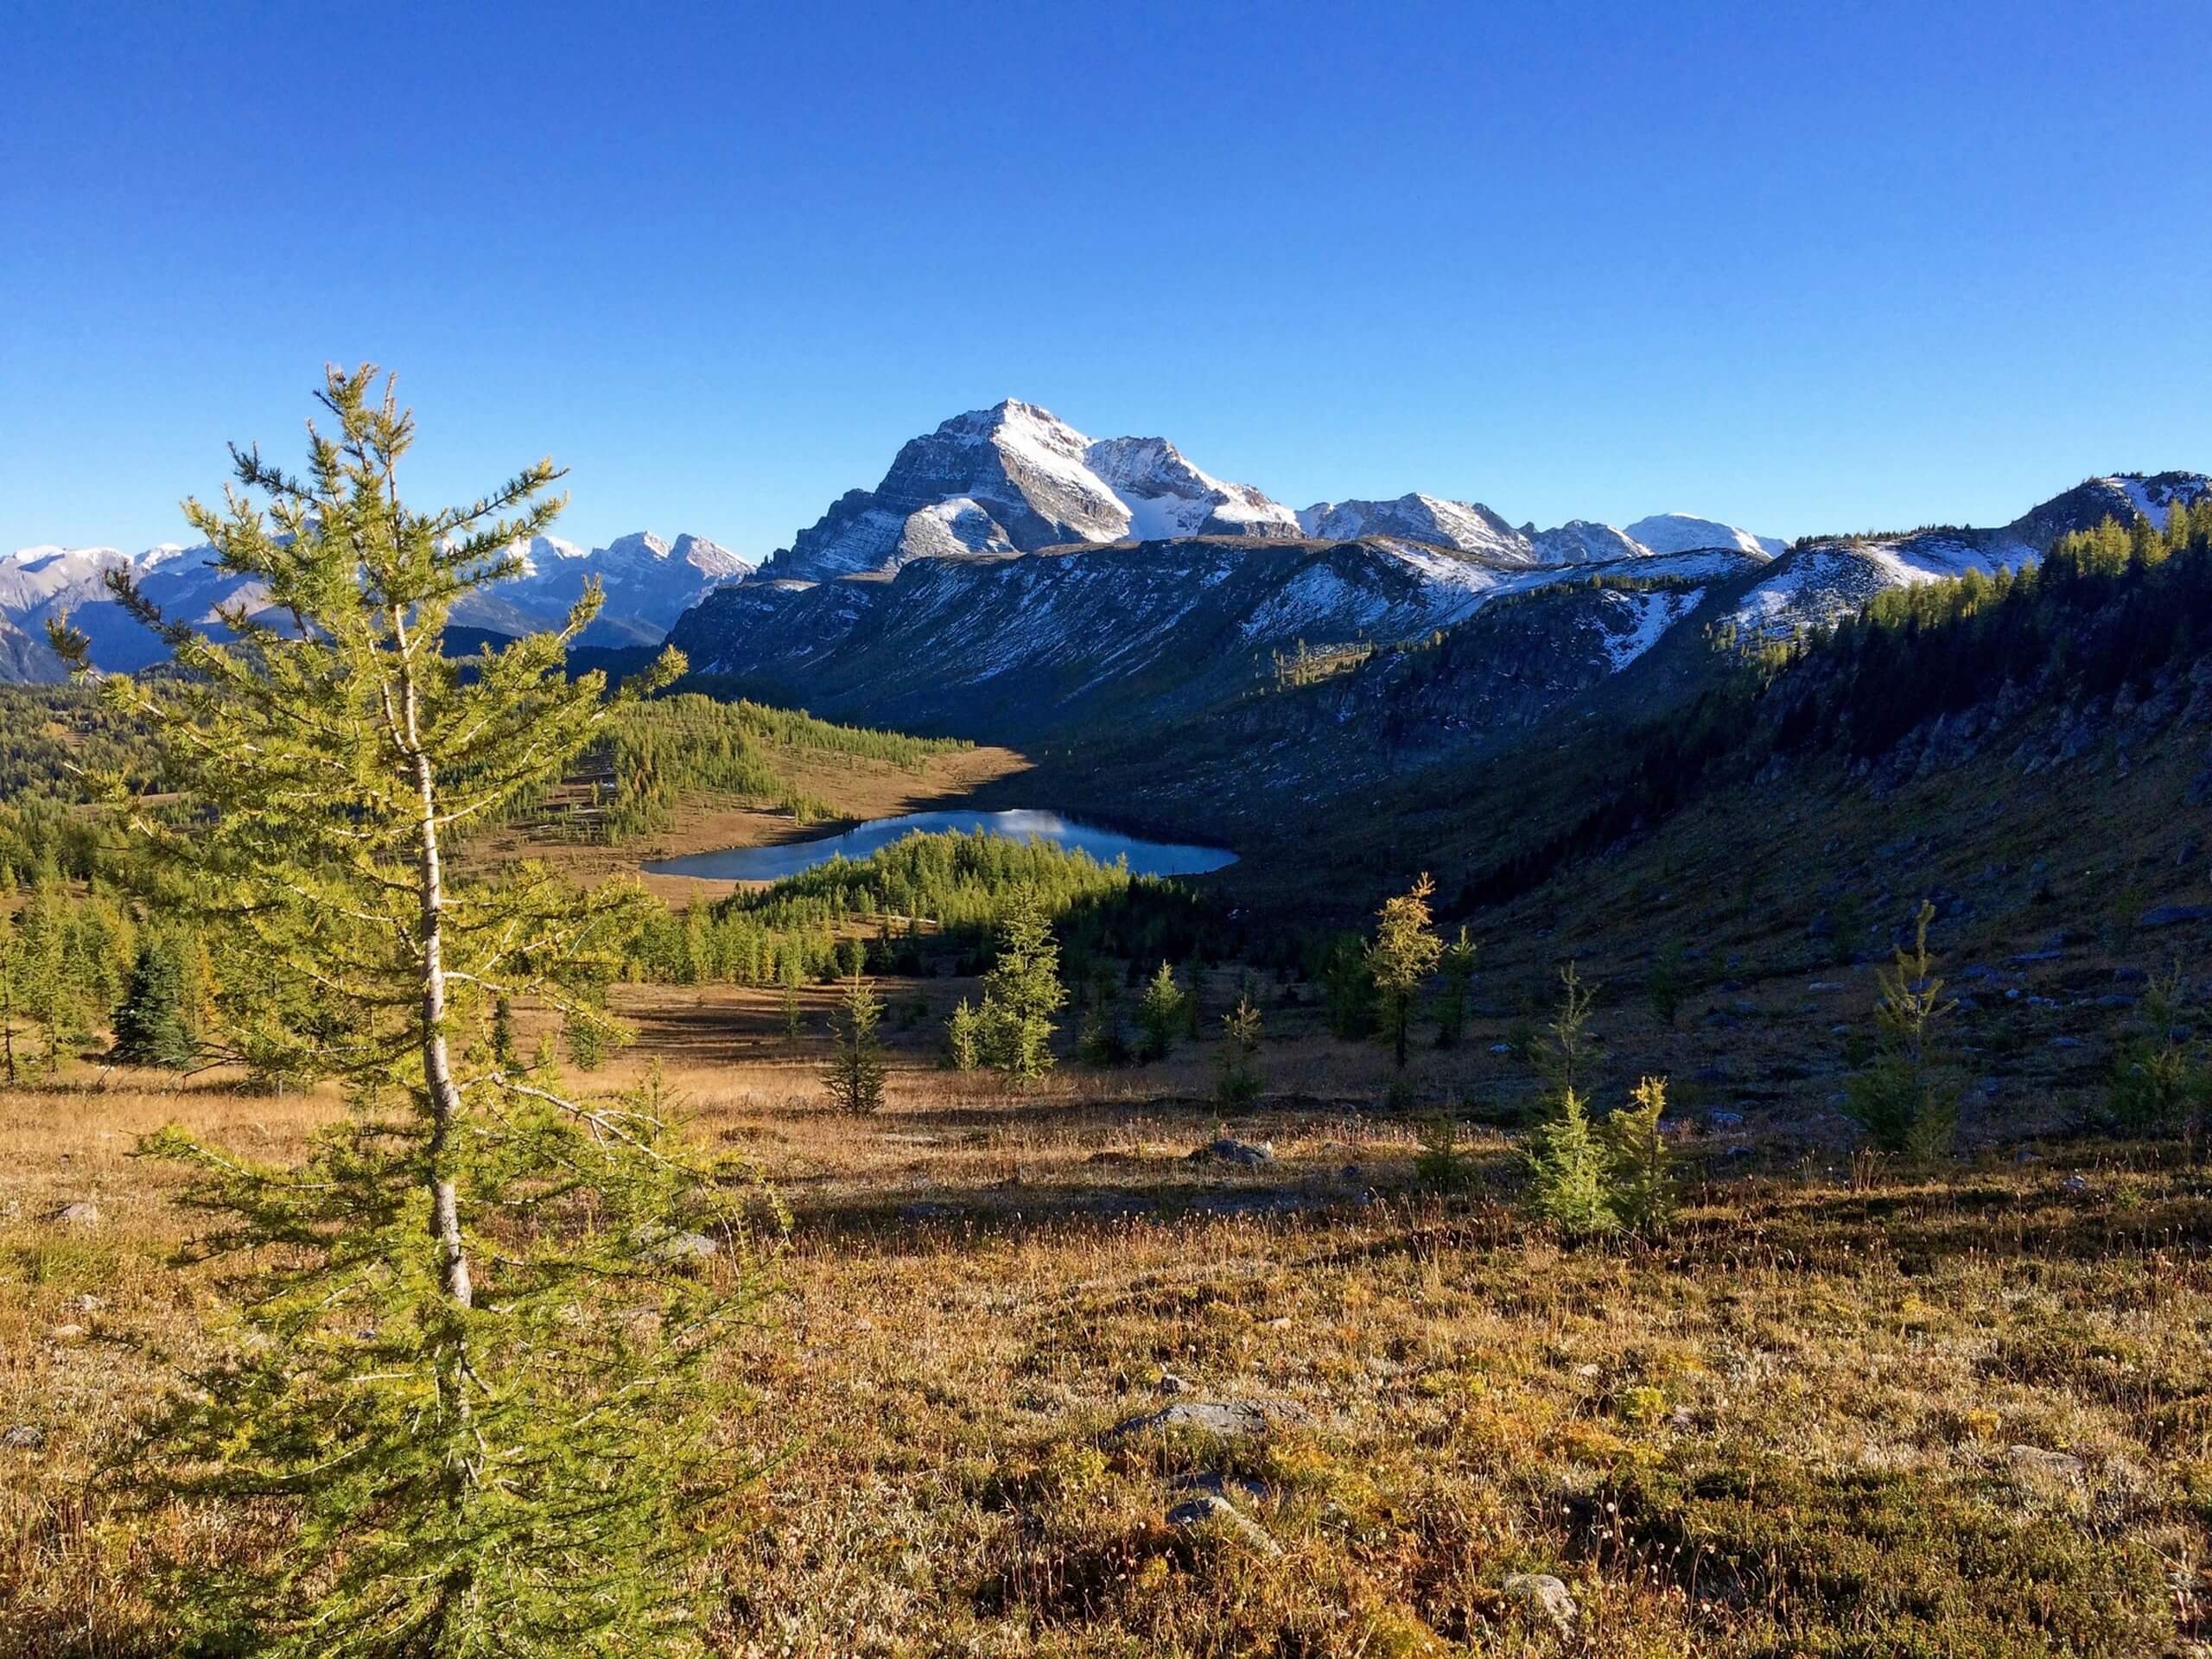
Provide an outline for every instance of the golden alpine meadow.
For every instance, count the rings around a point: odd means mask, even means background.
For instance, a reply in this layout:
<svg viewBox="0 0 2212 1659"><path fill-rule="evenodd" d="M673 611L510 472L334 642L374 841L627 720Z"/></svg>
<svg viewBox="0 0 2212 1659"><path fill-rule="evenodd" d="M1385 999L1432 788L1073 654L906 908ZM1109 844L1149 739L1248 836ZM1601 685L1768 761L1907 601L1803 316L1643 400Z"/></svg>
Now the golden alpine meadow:
<svg viewBox="0 0 2212 1659"><path fill-rule="evenodd" d="M1116 720L998 748L779 709L673 648L582 645L606 599L588 579L557 626L506 635L454 619L518 580L563 504L549 461L453 509L410 504L414 416L369 366L327 373L300 473L243 448L222 507L187 504L227 597L181 617L126 563L103 591L162 652L122 672L73 611L48 621L70 683L8 687L0 849L0 1653L13 1655L2187 1654L2203 1650L2212 1494L2212 1313L2200 811L2212 700L2212 491L2123 523L2097 493L2038 557L1883 592L1787 634L1707 627L1653 656L1643 722L1533 724L1527 745L1581 733L1536 779L1493 753L1391 780L1325 822L1269 812L1267 782L1134 792L1127 834L1012 806L1096 803L1140 768L1204 780L1241 741L1308 776L1346 708L1385 730L1489 669L1484 629L1560 626L1624 593L1673 617L1681 589L1573 582L1290 684L1268 670L1203 707L1168 689L1141 739ZM771 880L695 873L730 847L794 861Z"/></svg>

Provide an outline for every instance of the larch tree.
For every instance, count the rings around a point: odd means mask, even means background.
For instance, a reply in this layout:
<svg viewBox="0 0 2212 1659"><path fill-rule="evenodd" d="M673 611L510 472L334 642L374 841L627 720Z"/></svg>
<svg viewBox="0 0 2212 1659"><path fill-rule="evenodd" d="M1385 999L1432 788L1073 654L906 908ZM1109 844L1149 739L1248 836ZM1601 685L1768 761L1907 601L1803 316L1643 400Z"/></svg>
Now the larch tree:
<svg viewBox="0 0 2212 1659"><path fill-rule="evenodd" d="M657 1077L624 1096L571 1097L550 1064L524 1070L483 1038L500 999L546 1007L575 1030L610 1026L600 993L645 902L633 884L580 892L542 867L455 868L454 842L557 778L601 730L610 705L600 675L565 676L565 651L599 606L589 589L560 628L454 662L442 650L454 604L517 572L517 546L552 521L556 468L542 461L467 506L421 512L402 502L397 479L415 423L367 367L328 372L302 476L238 450L225 509L185 504L221 571L250 585L217 615L225 638L164 616L119 572L113 595L167 645L175 673L104 682L110 705L147 722L181 794L175 805L131 812L129 835L149 905L216 931L269 988L249 1032L254 1062L272 1077L341 1079L353 1109L293 1168L261 1164L167 1129L141 1147L190 1166L186 1200L214 1218L195 1254L227 1263L238 1314L138 1446L130 1490L243 1518L259 1543L177 1564L168 1600L181 1648L303 1656L629 1655L697 1652L712 1592L709 1552L742 1461L725 1430L735 1396L721 1339L760 1294L757 1183L686 1147ZM81 669L86 640L63 623L54 643ZM680 670L670 652L651 683Z"/></svg>
<svg viewBox="0 0 2212 1659"><path fill-rule="evenodd" d="M991 1065L1016 1084L1032 1084L1051 1069L1054 1059L1050 1045L1056 1027L1052 1018L1066 1000L1058 976L1058 951L1042 900L1033 889L1017 893L1000 922L996 939L997 961L984 978L981 1020L984 1057Z"/></svg>
<svg viewBox="0 0 2212 1659"><path fill-rule="evenodd" d="M1378 911L1375 934L1366 950L1366 963L1372 977L1382 1032L1391 1044L1396 1065L1402 1069L1408 1064L1409 1036L1421 985L1436 969L1445 948L1433 926L1430 901L1435 890L1433 879L1424 872L1406 893L1387 899Z"/></svg>

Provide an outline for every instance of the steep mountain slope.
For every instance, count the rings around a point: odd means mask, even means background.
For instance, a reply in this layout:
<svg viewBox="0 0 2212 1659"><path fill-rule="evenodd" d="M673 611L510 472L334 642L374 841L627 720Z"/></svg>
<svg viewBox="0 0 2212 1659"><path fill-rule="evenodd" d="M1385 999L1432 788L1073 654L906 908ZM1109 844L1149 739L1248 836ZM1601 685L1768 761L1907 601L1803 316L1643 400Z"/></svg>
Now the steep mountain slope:
<svg viewBox="0 0 2212 1659"><path fill-rule="evenodd" d="M1276 678L1275 658L1306 648L1353 650L1417 641L1471 616L1489 600L1566 581L1560 570L1380 538L1335 543L1196 538L994 559L952 558L912 561L893 574L811 584L756 581L719 590L681 620L671 635L699 674L720 677L745 695L910 729L960 732L995 742L1020 742L1063 730L1190 716ZM1645 557L1575 569L1576 582L1633 571L1654 578L1734 575L1755 563L1741 554L1712 553L1666 560Z"/></svg>
<svg viewBox="0 0 2212 1659"><path fill-rule="evenodd" d="M525 574L461 606L457 621L513 635L559 624L592 575L603 581L606 605L586 637L596 645L657 642L681 613L718 584L742 578L752 567L717 544L687 534L671 544L641 531L592 551L553 537L540 537L524 551ZM256 602L254 588L213 569L211 548L169 543L132 555L112 548L32 547L0 560L0 620L39 639L48 620L64 612L90 637L95 665L124 672L147 667L164 655L158 641L110 597L105 581L110 569L130 569L148 596L169 616L211 625L217 605Z"/></svg>
<svg viewBox="0 0 2212 1659"><path fill-rule="evenodd" d="M64 666L41 639L35 639L8 621L0 620L0 683L58 683L67 677Z"/></svg>
<svg viewBox="0 0 2212 1659"><path fill-rule="evenodd" d="M895 569L915 559L959 554L1028 552L1055 545L1207 535L1288 537L1300 534L1295 516L1254 488L1216 480L1191 463L1161 438L1090 439L1039 407L1011 399L957 416L904 445L874 491L851 490L761 568L762 579L814 581Z"/></svg>

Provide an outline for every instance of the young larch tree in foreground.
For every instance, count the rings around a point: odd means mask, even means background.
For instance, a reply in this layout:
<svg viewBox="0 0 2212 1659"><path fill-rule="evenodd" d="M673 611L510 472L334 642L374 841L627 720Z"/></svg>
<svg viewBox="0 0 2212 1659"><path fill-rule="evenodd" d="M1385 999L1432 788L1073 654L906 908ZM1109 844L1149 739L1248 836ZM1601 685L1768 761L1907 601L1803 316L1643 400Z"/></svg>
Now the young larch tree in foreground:
<svg viewBox="0 0 2212 1659"><path fill-rule="evenodd" d="M1424 872L1406 893L1387 899L1378 912L1375 937L1366 950L1366 961L1371 974L1383 1033L1391 1044L1396 1065L1402 1069L1408 1064L1409 1035L1422 982L1436 969L1445 947L1433 928L1430 902L1434 892L1433 880Z"/></svg>
<svg viewBox="0 0 2212 1659"><path fill-rule="evenodd" d="M639 911L634 886L581 892L534 865L463 874L450 861L454 840L559 776L598 732L609 708L600 676L565 677L565 649L598 607L590 590L563 627L455 664L441 649L454 604L517 570L516 546L553 519L555 467L540 461L468 507L421 513L403 504L396 480L414 425L371 368L329 373L302 478L239 451L226 511L186 504L220 568L260 589L220 612L224 639L162 616L119 572L114 595L168 645L178 675L105 682L106 697L149 725L182 798L130 822L149 903L222 931L288 992L264 1011L252 1039L273 1076L341 1078L353 1108L296 1169L261 1166L167 1129L143 1148L192 1167L186 1199L215 1218L201 1251L232 1263L243 1307L139 1450L140 1491L251 1516L268 1546L179 1564L168 1609L190 1649L304 1656L639 1654L696 1651L711 1579L704 1560L734 1468L721 1426L734 1402L717 1340L758 1294L746 1220L758 1188L683 1146L656 1078L626 1097L570 1098L550 1065L522 1070L483 1036L501 999L546 1007L576 1028L610 1027L600 993ZM86 641L62 625L54 643L81 667Z"/></svg>

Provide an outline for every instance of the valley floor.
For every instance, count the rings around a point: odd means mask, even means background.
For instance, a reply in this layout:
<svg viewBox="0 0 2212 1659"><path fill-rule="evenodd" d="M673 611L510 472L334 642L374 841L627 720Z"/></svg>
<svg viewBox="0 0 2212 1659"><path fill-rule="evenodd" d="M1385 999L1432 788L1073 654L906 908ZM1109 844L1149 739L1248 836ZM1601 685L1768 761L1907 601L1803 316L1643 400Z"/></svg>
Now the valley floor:
<svg viewBox="0 0 2212 1659"><path fill-rule="evenodd" d="M759 1404L738 1432L772 1466L754 1488L754 1525L730 1558L732 1655L2155 1654L2197 1650L2212 1505L2212 1183L2157 1150L2075 1139L1909 1176L1701 1115L1681 1149L1689 1207L1659 1249L1562 1250L1521 1218L1513 1146L1478 1131L1469 1191L1439 1196L1414 1179L1414 1116L1378 1110L1388 1057L1318 1035L1312 1011L1271 1001L1267 1097L1224 1122L1211 1101L1211 1042L1160 1065L1100 1074L1071 1066L1020 1096L930 1065L934 1020L909 1016L885 1112L858 1121L823 1110L812 1037L792 1045L770 995L717 988L632 993L642 1042L604 1074L613 1083L658 1058L707 1137L753 1149L793 1212L777 1295L740 1354ZM168 1259L194 1223L168 1202L169 1173L128 1156L135 1136L171 1119L264 1157L289 1157L339 1106L332 1096L270 1099L86 1066L73 1086L0 1096L0 1655L156 1656L169 1649L137 1587L152 1535L123 1531L87 1478L162 1382L150 1344L192 1351L207 1287ZM1515 1087L1514 1020L1491 1017L1457 1053L1416 1058L1417 1091L1491 1099ZM1687 1076L1742 1036L1651 1032L1652 1060ZM1569 1635L1510 1584L1517 1573L1555 1574L1573 1600ZM1207 1427L1115 1427L1172 1406L1237 1408ZM1191 1159L1222 1132L1273 1150L1252 1166ZM885 983L887 1001L940 1011L962 985ZM164 1548L236 1548L235 1533L156 1527ZM1179 1528L1167 1512L1211 1491L1237 1516Z"/></svg>

